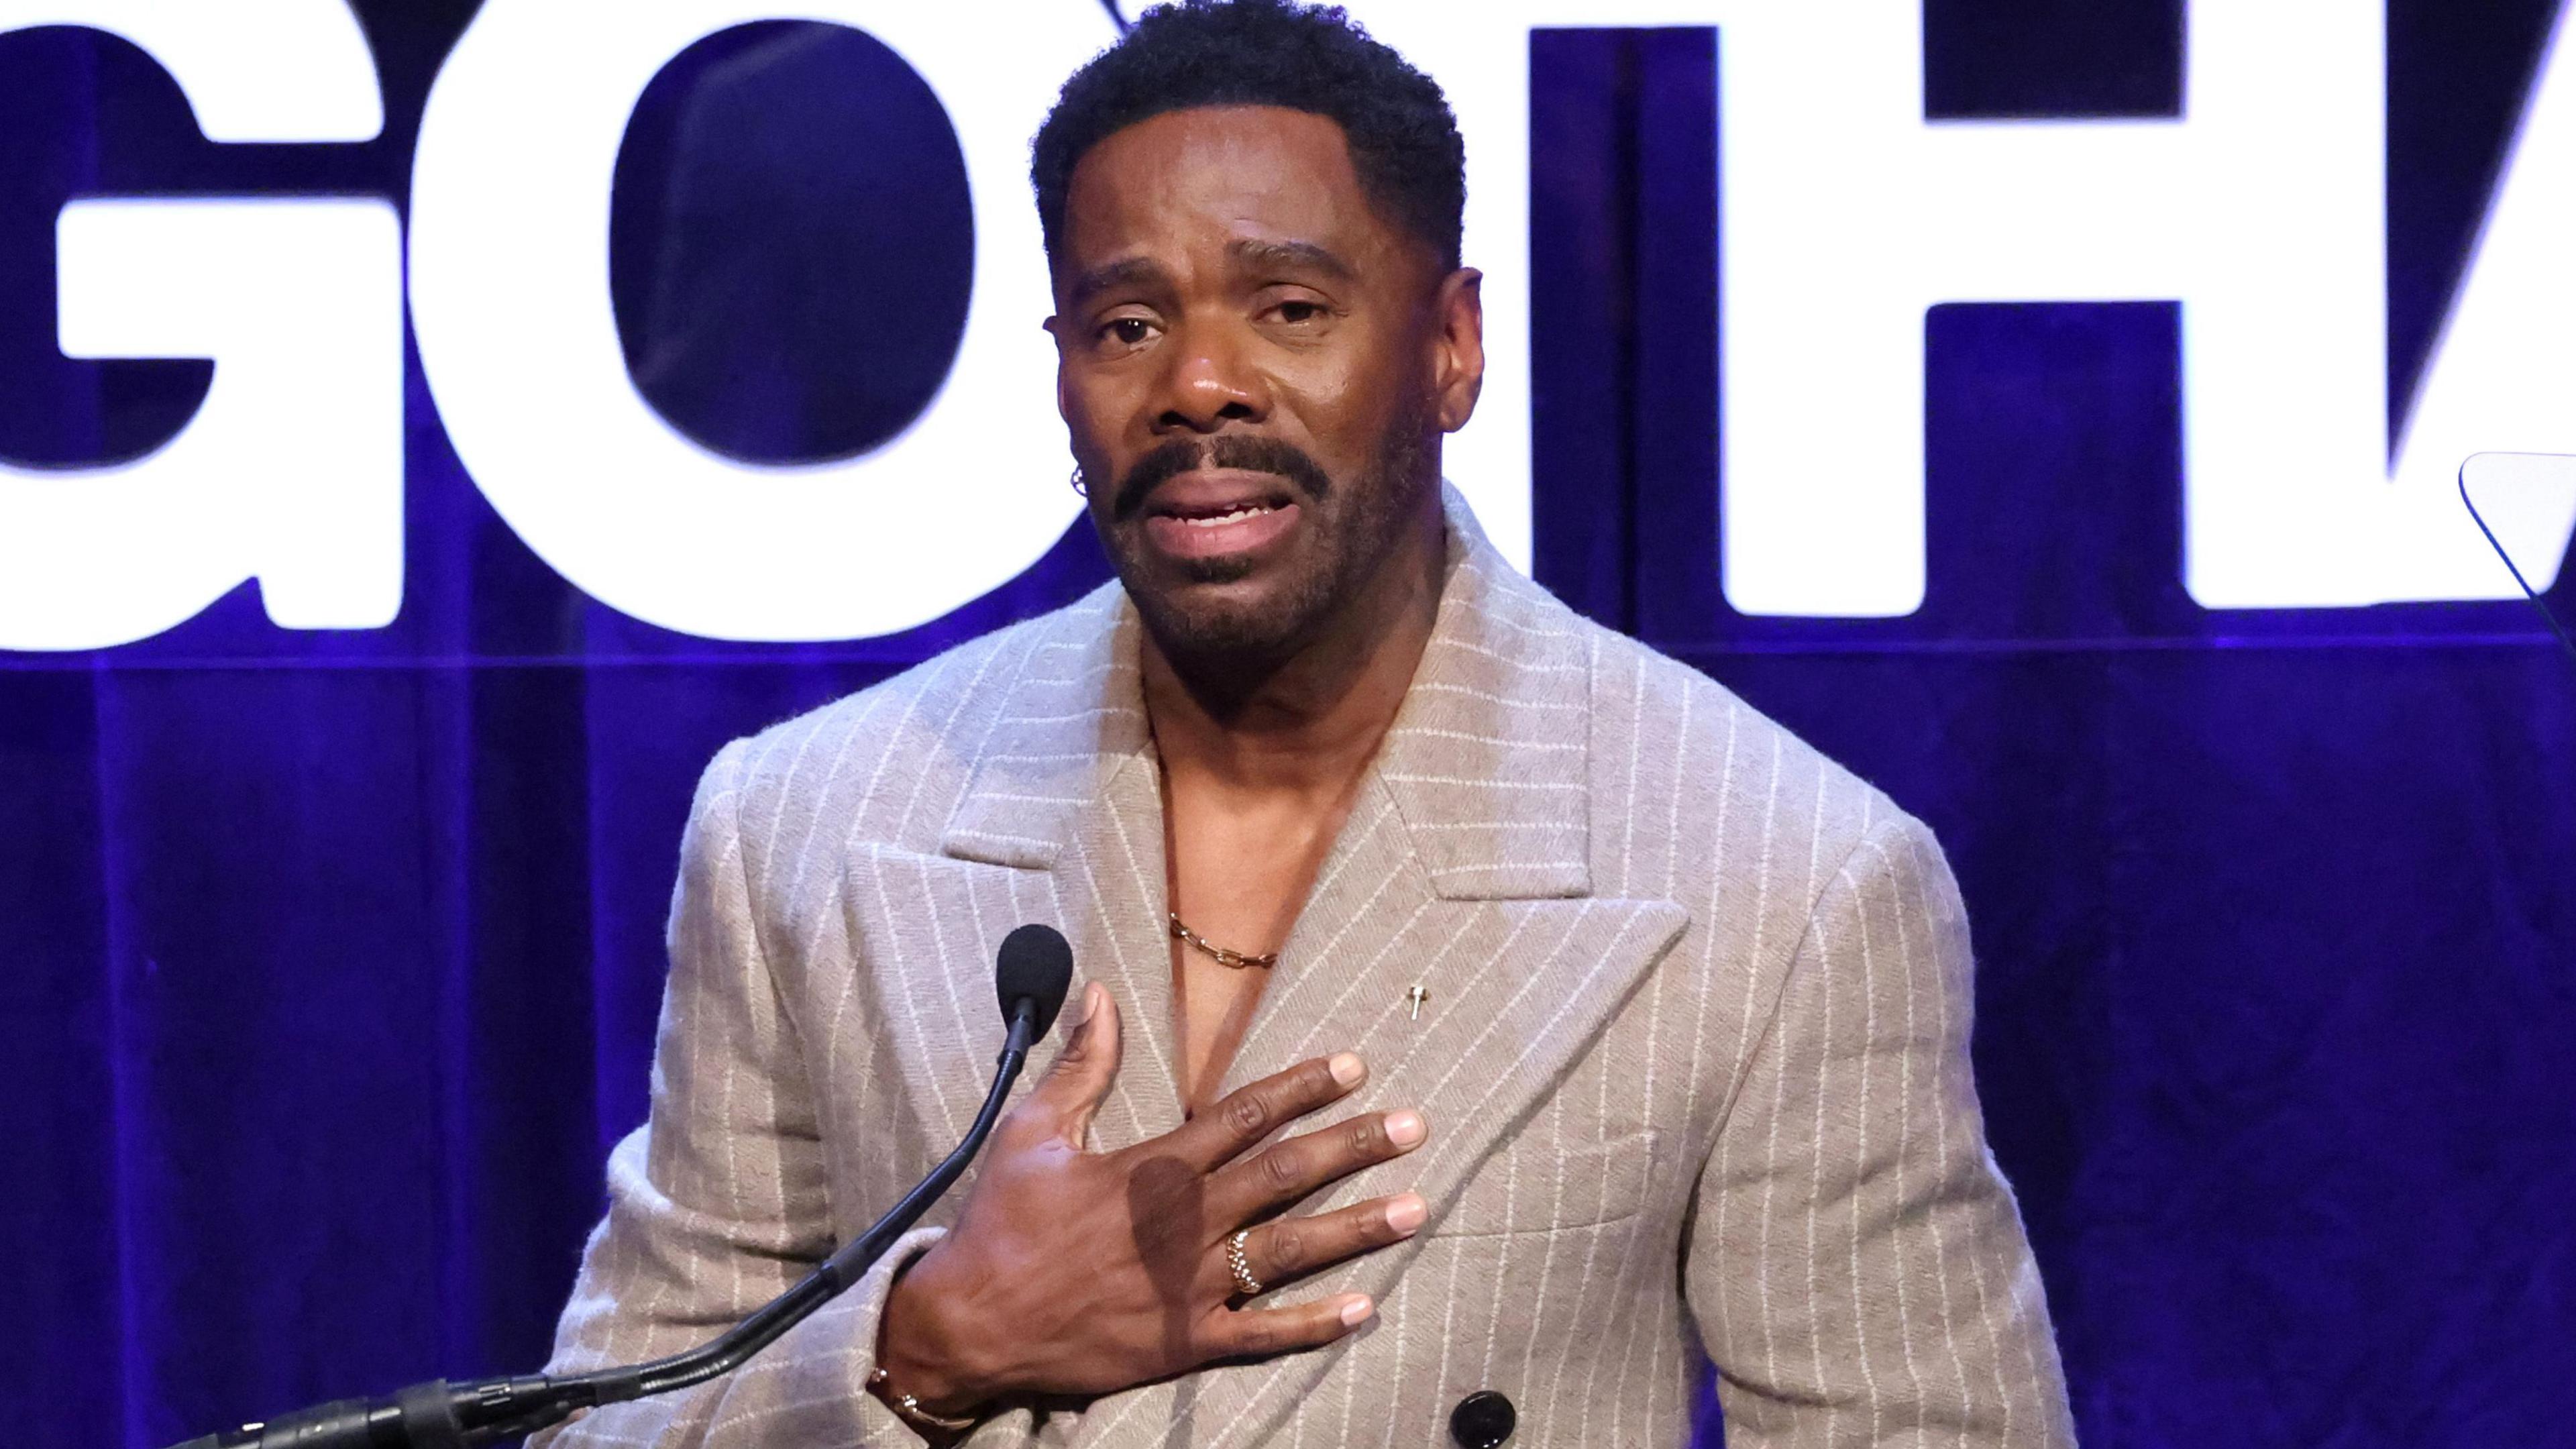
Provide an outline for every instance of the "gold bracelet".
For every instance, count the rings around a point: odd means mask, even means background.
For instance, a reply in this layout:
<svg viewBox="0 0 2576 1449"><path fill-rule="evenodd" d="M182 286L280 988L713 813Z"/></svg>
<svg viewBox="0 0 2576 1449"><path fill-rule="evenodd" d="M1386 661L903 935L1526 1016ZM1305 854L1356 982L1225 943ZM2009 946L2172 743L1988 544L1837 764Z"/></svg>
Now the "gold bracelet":
<svg viewBox="0 0 2576 1449"><path fill-rule="evenodd" d="M890 1375L882 1365L873 1368L866 1382L869 1390L881 1392L883 1399L897 1415L916 1427L926 1427L946 1432L955 1432L973 1428L980 1421L974 1416L952 1417L936 1414L923 1407L912 1394L895 1391L891 1386Z"/></svg>

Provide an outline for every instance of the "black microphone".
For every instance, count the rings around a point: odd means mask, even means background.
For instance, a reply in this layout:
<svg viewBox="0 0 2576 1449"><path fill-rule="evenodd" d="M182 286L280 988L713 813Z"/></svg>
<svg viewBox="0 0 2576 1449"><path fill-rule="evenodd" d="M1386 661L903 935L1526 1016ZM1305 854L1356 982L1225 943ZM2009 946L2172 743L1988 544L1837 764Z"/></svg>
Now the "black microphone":
<svg viewBox="0 0 2576 1449"><path fill-rule="evenodd" d="M563 1377L524 1376L451 1384L444 1380L418 1384L379 1399L338 1401L224 1434L190 1440L174 1449L456 1449L534 1433L585 1409L687 1388L730 1372L854 1283L957 1179L988 1137L1031 1046L1051 1029L1070 986L1073 957L1065 937L1048 926L1030 923L1008 933L997 953L997 995L1008 1026L994 1084L961 1144L909 1193L865 1232L828 1256L804 1279L720 1337L694 1350L645 1364Z"/></svg>
<svg viewBox="0 0 2576 1449"><path fill-rule="evenodd" d="M1073 957L1067 939L1051 927L1034 923L1017 927L1005 937L997 953L997 992L1003 1016L1015 1035L1021 1026L1024 1011L1028 1016L1027 1043L1043 1039L1051 1029L1070 987Z"/></svg>

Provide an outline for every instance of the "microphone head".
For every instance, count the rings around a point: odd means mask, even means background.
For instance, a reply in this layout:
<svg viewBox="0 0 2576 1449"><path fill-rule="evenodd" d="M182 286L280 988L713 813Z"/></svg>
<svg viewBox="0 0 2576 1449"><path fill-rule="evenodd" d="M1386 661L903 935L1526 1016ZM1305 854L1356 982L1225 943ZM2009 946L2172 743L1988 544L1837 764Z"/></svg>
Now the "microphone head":
<svg viewBox="0 0 2576 1449"><path fill-rule="evenodd" d="M997 992L1006 1023L1022 1000L1034 1003L1032 1042L1043 1039L1053 1025L1069 989L1072 973L1072 951L1064 935L1047 925L1030 923L1013 929L1002 942L997 955Z"/></svg>

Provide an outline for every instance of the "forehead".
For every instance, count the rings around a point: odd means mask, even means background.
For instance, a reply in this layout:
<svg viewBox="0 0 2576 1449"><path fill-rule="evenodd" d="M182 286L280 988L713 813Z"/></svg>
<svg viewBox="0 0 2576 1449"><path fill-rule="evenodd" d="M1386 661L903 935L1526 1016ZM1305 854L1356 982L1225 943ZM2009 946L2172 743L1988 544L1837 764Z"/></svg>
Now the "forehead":
<svg viewBox="0 0 2576 1449"><path fill-rule="evenodd" d="M1316 242L1358 262L1390 251L1400 240L1370 206L1351 159L1346 136L1336 121L1307 112L1268 106L1193 107L1164 113L1115 131L1087 151L1073 171L1067 197L1064 260L1083 266L1131 253L1150 254L1243 237Z"/></svg>

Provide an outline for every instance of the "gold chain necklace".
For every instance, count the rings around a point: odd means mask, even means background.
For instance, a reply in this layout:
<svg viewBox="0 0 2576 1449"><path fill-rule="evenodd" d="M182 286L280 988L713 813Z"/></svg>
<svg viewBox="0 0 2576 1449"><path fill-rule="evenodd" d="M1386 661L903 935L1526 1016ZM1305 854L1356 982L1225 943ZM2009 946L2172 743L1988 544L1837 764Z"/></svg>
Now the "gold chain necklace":
<svg viewBox="0 0 2576 1449"><path fill-rule="evenodd" d="M1237 952L1211 943L1187 927L1175 912L1167 912L1171 936L1214 960L1222 966L1238 969L1256 967L1265 968L1274 967L1278 960L1278 952L1255 955Z"/></svg>

